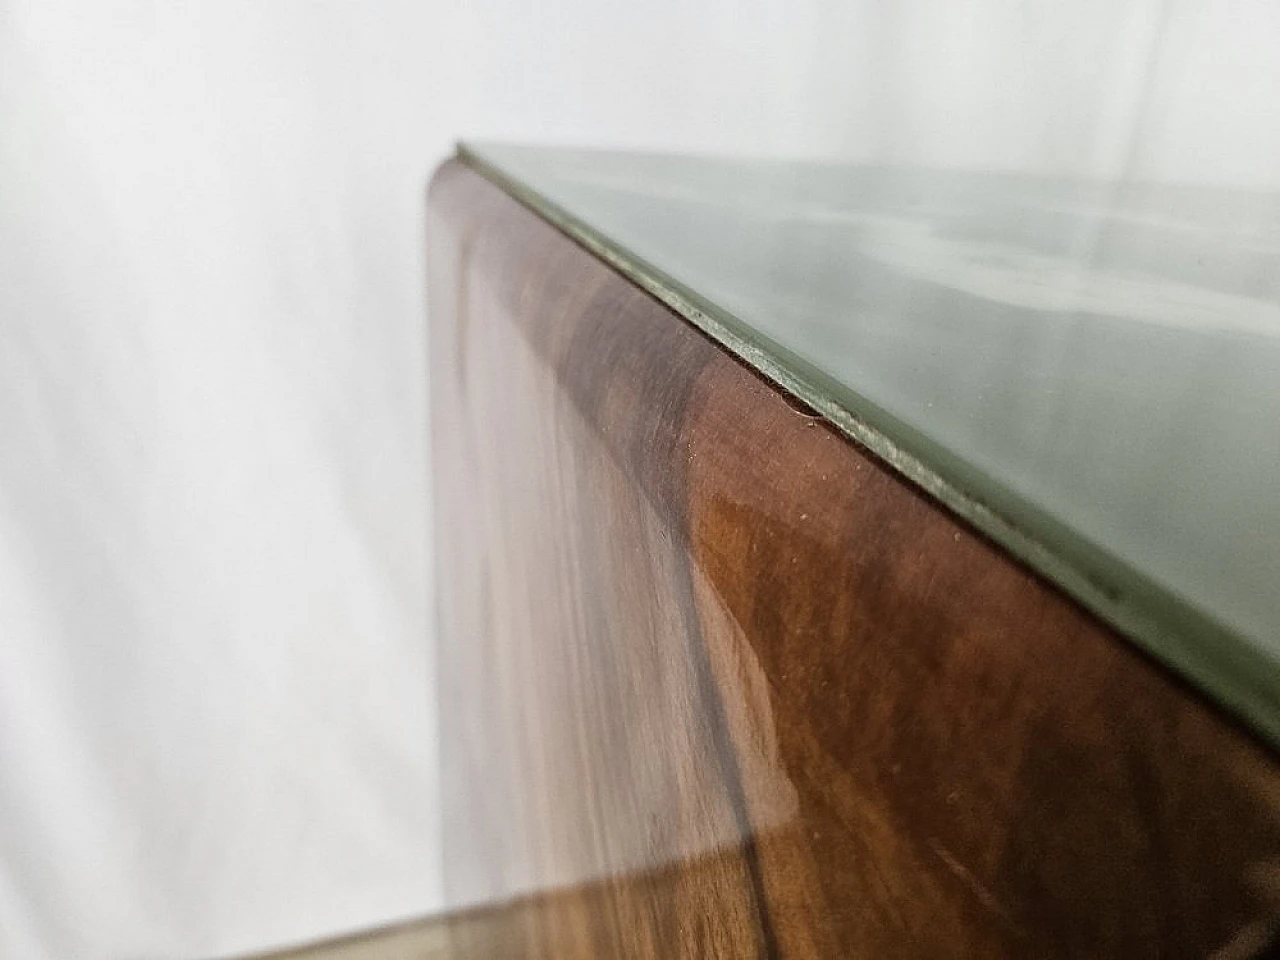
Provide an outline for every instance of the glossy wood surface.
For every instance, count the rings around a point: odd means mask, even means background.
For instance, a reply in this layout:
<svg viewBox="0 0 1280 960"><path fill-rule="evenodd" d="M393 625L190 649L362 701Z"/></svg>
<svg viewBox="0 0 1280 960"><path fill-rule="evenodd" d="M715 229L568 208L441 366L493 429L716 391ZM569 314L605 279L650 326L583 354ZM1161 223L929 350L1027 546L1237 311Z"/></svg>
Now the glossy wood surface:
<svg viewBox="0 0 1280 960"><path fill-rule="evenodd" d="M1280 772L1274 755L1130 645L472 170L452 161L437 174L430 193L428 240L446 890L459 915L449 922L449 957L1201 957L1257 941L1273 913L1270 879L1280 872Z"/></svg>

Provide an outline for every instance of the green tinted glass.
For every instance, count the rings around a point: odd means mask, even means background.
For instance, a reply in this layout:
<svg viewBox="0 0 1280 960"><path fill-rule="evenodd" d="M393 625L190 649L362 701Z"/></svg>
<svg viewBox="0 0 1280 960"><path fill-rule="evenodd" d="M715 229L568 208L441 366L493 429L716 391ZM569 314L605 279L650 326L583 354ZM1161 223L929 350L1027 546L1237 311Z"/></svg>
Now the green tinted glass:
<svg viewBox="0 0 1280 960"><path fill-rule="evenodd" d="M1280 261L1280 197L1226 190L1057 180L922 170L736 161L501 146L463 147L462 156L792 393L1151 651L1280 742Z"/></svg>

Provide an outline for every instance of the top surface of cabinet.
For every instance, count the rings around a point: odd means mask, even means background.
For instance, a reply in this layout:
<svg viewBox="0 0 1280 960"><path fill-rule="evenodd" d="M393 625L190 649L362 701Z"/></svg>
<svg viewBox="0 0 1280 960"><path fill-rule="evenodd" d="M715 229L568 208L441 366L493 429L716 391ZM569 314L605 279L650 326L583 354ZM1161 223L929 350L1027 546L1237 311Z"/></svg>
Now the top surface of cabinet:
<svg viewBox="0 0 1280 960"><path fill-rule="evenodd" d="M478 145L461 148L462 157L644 287L1159 657L1194 680L1276 741L1280 736L1280 274L1280 196L1196 187L1050 180L1004 175Z"/></svg>

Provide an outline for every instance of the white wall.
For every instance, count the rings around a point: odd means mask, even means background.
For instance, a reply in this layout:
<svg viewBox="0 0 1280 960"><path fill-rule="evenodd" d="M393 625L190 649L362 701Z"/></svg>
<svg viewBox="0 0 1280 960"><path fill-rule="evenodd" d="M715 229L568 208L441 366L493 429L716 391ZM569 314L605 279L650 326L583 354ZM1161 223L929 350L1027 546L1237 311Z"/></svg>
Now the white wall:
<svg viewBox="0 0 1280 960"><path fill-rule="evenodd" d="M193 957L231 953L421 912L440 902L427 584L421 204L429 163L448 146L447 89L428 12L414 7L264 3L41 3L0 12L0 957Z"/></svg>
<svg viewBox="0 0 1280 960"><path fill-rule="evenodd" d="M469 47L466 122L477 132L516 139L552 139L786 156L857 158L952 166L1258 186L1280 186L1280 56L1280 7L1268 0L1085 0L1068 4L1014 0L801 0L737 0L618 2L482 0L464 20L476 39Z"/></svg>
<svg viewBox="0 0 1280 960"><path fill-rule="evenodd" d="M0 955L18 957L192 957L232 953L382 922L440 907L428 573L421 203L428 171L457 135L831 157L1274 185L1280 175L1280 6L1253 2L928 3L486 1L470 5L401 2L0 0Z"/></svg>

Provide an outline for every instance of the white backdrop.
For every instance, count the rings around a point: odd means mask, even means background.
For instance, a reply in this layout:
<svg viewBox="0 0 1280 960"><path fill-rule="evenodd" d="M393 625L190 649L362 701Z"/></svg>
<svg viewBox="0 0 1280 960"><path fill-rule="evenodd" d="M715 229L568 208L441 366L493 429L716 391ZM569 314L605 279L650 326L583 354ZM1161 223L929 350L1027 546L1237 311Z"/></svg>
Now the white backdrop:
<svg viewBox="0 0 1280 960"><path fill-rule="evenodd" d="M179 958L227 954L339 932L441 908L428 558L422 204L427 173L458 134L577 143L830 157L1274 186L1280 176L1280 7L1268 2L866 2L432 2L299 0L0 0L0 957Z"/></svg>

